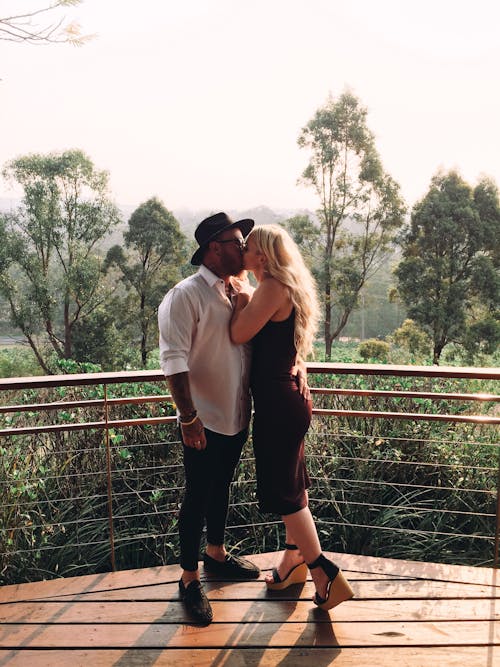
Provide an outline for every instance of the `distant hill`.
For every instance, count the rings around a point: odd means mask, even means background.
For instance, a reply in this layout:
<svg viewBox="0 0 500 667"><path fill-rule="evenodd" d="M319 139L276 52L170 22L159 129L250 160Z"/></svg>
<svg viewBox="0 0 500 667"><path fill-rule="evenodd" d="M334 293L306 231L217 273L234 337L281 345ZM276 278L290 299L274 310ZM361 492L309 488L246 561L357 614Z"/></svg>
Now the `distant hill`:
<svg viewBox="0 0 500 667"><path fill-rule="evenodd" d="M254 219L257 225L276 224L296 215L309 215L312 219L316 217L314 213L305 209L284 209L274 210L264 205L260 205L249 209L238 210L233 208L225 211L234 221L246 218ZM191 210L186 208L171 211L178 221L183 232L188 236L192 236L197 225L205 218L219 211L210 209ZM137 207L129 205L118 205L123 217L123 222L117 226L101 245L101 249L105 250L114 245L122 245L123 235L127 228L129 218ZM0 212L7 212L14 211L21 203L19 199L0 198Z"/></svg>
<svg viewBox="0 0 500 667"><path fill-rule="evenodd" d="M229 209L225 211L234 221L246 218L254 219L257 225L273 224L277 224L293 216L301 214L306 214L314 218L315 216L313 212L303 209L299 210L289 209L284 209L274 210L264 205L260 205L249 209ZM196 211L192 211L185 209L172 211L185 233L193 232L200 221L218 211L208 209Z"/></svg>

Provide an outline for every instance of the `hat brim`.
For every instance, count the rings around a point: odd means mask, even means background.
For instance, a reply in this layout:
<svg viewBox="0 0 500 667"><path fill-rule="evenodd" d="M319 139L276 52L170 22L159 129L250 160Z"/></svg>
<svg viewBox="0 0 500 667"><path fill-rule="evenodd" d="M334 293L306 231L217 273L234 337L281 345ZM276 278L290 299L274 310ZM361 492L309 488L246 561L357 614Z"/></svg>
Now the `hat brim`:
<svg viewBox="0 0 500 667"><path fill-rule="evenodd" d="M251 219L243 219L228 225L215 233L205 241L203 245L200 246L193 255L191 259L191 264L197 266L201 265L203 257L204 251L208 244L218 236L226 231L234 228L238 228L241 230L243 237L246 237L250 232L254 226L255 222Z"/></svg>

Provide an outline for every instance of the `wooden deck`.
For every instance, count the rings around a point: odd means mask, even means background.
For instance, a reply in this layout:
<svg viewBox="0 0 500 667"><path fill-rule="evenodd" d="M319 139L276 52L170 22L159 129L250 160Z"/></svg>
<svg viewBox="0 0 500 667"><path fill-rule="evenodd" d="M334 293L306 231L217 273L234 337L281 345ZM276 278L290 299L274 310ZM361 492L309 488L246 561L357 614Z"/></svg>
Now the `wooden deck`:
<svg viewBox="0 0 500 667"><path fill-rule="evenodd" d="M262 581L237 582L206 579L206 588L213 607L215 621L207 627L197 627L187 620L178 596L179 567L171 566L79 577L0 588L0 665L27 667L128 666L212 666L355 667L500 667L500 578L495 570L334 554L334 559L345 571L357 596L330 612L322 612L311 603L312 582L280 592L267 592ZM275 555L262 553L251 558L263 569L271 568Z"/></svg>

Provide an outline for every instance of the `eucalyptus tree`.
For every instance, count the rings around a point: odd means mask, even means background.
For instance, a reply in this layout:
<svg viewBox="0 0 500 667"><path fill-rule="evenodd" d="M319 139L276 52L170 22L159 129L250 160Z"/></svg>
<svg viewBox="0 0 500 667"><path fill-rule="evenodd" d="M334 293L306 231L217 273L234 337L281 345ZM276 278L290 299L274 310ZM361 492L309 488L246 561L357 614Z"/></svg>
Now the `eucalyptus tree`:
<svg viewBox="0 0 500 667"><path fill-rule="evenodd" d="M433 352L433 363L438 364L443 348L451 342L461 343L470 351L481 349L493 350L499 339L499 305L500 289L499 270L500 248L500 212L498 188L492 180L483 177L474 189L453 170L448 173L438 173L432 180L427 195L413 207L410 225L401 239L403 257L395 272L398 282L398 292L408 310L408 315L432 338Z"/></svg>
<svg viewBox="0 0 500 667"><path fill-rule="evenodd" d="M187 259L186 246L187 240L180 229L179 224L171 212L156 198L151 198L136 209L130 217L127 230L124 235L125 249L117 244L109 250L106 259L106 268L116 267L127 294L125 309L118 301L119 309L127 314L127 321L133 332L138 329L140 340L140 351L142 366L146 367L148 354L157 344L157 315L158 307L164 295L181 277L181 270Z"/></svg>
<svg viewBox="0 0 500 667"><path fill-rule="evenodd" d="M341 332L358 303L360 292L367 281L387 258L396 234L404 222L405 206L399 192L399 185L384 171L372 134L367 125L367 112L354 95L346 91L336 100L330 97L325 105L316 111L315 115L300 132L298 145L309 152L309 162L302 175L302 183L313 187L318 197L320 206L317 212L319 220L318 250L321 259L317 274L324 310L324 338L326 359L330 360L332 342Z"/></svg>
<svg viewBox="0 0 500 667"><path fill-rule="evenodd" d="M119 211L108 197L108 173L96 168L88 157L78 149L60 153L32 154L15 159L8 163L3 171L4 177L21 185L24 192L22 203L17 211L6 216L3 237L2 261L5 269L0 276L0 293L9 301L12 323L23 332L44 372L50 373L52 369L46 343L59 360L72 358L72 331L76 323L84 320L105 301L108 295L102 280L102 263L99 252L101 242L120 220Z"/></svg>

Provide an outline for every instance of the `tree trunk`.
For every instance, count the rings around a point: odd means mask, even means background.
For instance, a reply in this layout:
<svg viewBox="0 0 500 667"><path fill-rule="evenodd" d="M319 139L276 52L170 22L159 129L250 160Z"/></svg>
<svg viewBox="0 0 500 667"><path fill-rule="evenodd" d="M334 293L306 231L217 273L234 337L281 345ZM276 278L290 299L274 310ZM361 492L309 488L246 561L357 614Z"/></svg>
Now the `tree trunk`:
<svg viewBox="0 0 500 667"><path fill-rule="evenodd" d="M140 302L141 332L142 333L141 340L141 355L142 367L146 369L147 359L147 344L148 322L145 313L146 302L146 298L144 293L142 293Z"/></svg>
<svg viewBox="0 0 500 667"><path fill-rule="evenodd" d="M340 320L337 327L331 335L332 341L336 339L340 334L346 325L349 318L351 311L352 313L352 308L346 308L343 312Z"/></svg>
<svg viewBox="0 0 500 667"><path fill-rule="evenodd" d="M67 295L65 299L64 310L64 330L65 334L64 347L64 359L70 359L72 356L71 333L71 329L69 320L70 314L70 309L69 300Z"/></svg>
<svg viewBox="0 0 500 667"><path fill-rule="evenodd" d="M441 342L435 343L434 342L433 355L433 364L435 365L439 365L440 357L441 354L444 347L444 343L440 341Z"/></svg>
<svg viewBox="0 0 500 667"><path fill-rule="evenodd" d="M331 361L331 348L332 344L331 329L331 288L329 270L325 286L324 319L324 331L325 353L325 361Z"/></svg>
<svg viewBox="0 0 500 667"><path fill-rule="evenodd" d="M141 354L142 366L145 370L146 367L147 361L147 336L146 332L143 331L141 339Z"/></svg>
<svg viewBox="0 0 500 667"><path fill-rule="evenodd" d="M53 374L47 366L43 358L39 352L37 347L32 337L24 333L33 352L39 364L46 374L48 375Z"/></svg>

